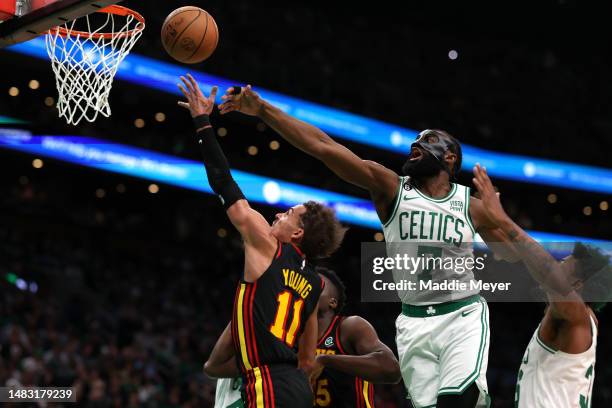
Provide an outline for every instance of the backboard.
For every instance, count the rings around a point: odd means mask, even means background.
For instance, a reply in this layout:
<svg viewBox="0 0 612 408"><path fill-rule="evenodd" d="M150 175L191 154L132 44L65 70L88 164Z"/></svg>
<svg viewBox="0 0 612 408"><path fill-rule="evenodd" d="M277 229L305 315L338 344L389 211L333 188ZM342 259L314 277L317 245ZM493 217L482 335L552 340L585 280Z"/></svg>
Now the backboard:
<svg viewBox="0 0 612 408"><path fill-rule="evenodd" d="M120 0L0 0L0 48L26 41L45 33L51 28L92 13L105 7L120 2Z"/></svg>

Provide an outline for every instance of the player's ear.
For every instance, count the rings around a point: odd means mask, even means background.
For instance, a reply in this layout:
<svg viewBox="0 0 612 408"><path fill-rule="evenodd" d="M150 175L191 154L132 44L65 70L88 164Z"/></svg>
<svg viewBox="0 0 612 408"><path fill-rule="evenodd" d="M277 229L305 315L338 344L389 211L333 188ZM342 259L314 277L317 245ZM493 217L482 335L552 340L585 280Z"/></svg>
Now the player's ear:
<svg viewBox="0 0 612 408"><path fill-rule="evenodd" d="M297 228L293 233L291 239L292 237L292 240L299 243L302 239L304 234L304 232L303 228Z"/></svg>
<svg viewBox="0 0 612 408"><path fill-rule="evenodd" d="M332 297L333 298L330 298L329 304L330 308L335 309L333 310L337 309L338 305L338 303L337 299Z"/></svg>
<svg viewBox="0 0 612 408"><path fill-rule="evenodd" d="M451 165L450 167L452 168L456 162L457 160L457 154L456 154L449 150L447 150L445 154L445 161L450 163Z"/></svg>

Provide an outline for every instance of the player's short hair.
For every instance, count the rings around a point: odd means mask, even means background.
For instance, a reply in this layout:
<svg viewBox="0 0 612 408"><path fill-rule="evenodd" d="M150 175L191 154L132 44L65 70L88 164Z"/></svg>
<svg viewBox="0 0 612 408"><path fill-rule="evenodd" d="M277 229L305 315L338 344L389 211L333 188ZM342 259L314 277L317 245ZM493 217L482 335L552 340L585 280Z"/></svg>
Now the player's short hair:
<svg viewBox="0 0 612 408"><path fill-rule="evenodd" d="M333 209L322 204L313 201L309 201L303 204L307 211L301 215L302 228L304 232L300 247L308 259L313 260L327 258L337 250L341 244L347 229L339 222Z"/></svg>
<svg viewBox="0 0 612 408"><path fill-rule="evenodd" d="M449 150L457 156L457 159L452 169L452 175L454 179L461 169L462 161L462 149L459 140L446 131L439 129L433 129L434 132L437 132L446 136L453 142Z"/></svg>
<svg viewBox="0 0 612 408"><path fill-rule="evenodd" d="M586 303L596 312L601 310L607 303L606 299L612 298L612 268L610 264L610 258L606 255L602 253L600 249L593 246L580 243L576 243L572 254L577 263L577 276L583 283L581 294ZM594 301L589 301L589 299L594 299Z"/></svg>
<svg viewBox="0 0 612 408"><path fill-rule="evenodd" d="M344 307L345 307L347 295L346 294L346 287L341 278L337 275L335 271L324 267L315 267L316 272L320 274L326 278L333 284L336 289L337 293L337 306L334 312L336 315L341 313Z"/></svg>

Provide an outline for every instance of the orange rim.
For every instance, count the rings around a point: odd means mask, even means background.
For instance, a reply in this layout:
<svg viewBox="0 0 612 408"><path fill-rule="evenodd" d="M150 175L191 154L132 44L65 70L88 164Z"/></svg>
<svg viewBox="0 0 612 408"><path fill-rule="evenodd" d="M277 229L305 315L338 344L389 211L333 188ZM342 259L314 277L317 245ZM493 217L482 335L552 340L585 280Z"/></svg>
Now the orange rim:
<svg viewBox="0 0 612 408"><path fill-rule="evenodd" d="M143 30L145 26L145 18L139 13L126 7L117 5L111 5L96 11L98 13L112 14L120 16L133 16L138 22L135 28L124 32L114 33L93 33L73 30L69 30L60 26L53 27L48 31L52 34L56 34L63 37L74 36L78 36L82 38L90 38L97 39L101 38L108 39L129 37Z"/></svg>

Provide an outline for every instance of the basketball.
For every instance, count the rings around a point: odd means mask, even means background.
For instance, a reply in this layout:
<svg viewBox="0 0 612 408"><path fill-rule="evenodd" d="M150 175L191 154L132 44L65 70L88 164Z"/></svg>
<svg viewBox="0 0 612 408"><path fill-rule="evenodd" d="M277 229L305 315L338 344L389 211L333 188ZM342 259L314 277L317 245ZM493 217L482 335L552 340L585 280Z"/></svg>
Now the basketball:
<svg viewBox="0 0 612 408"><path fill-rule="evenodd" d="M167 53L176 60L183 63L192 64L199 63L209 58L217 47L219 37L218 30L216 23L212 16L206 11L200 8L193 6L185 6L175 10L167 16L162 27L161 35L162 43Z"/></svg>

